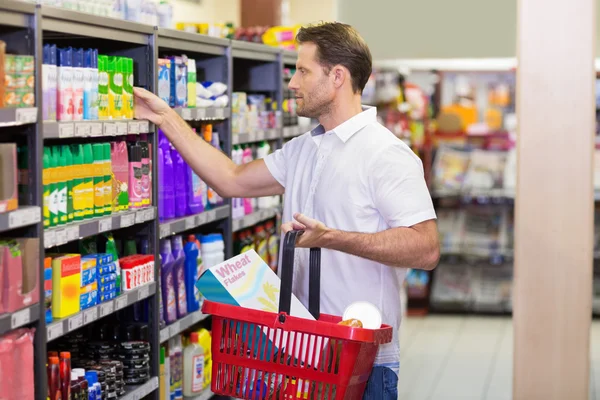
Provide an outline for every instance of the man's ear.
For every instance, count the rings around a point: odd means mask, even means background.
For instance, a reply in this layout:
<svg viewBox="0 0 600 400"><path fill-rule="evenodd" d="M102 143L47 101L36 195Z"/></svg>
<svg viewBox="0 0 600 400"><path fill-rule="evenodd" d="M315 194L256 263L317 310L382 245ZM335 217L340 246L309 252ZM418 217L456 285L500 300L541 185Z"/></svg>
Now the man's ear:
<svg viewBox="0 0 600 400"><path fill-rule="evenodd" d="M333 77L335 87L338 88L342 87L348 77L348 72L346 68L341 65L337 65L332 68L331 73Z"/></svg>

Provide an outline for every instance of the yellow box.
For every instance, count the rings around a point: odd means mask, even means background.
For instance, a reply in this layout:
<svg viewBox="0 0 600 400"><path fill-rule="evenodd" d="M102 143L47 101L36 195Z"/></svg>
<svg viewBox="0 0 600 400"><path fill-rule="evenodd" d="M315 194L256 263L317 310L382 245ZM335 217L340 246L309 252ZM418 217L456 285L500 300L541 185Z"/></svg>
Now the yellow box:
<svg viewBox="0 0 600 400"><path fill-rule="evenodd" d="M53 257L52 264L52 314L54 318L64 318L77 313L80 311L81 277L81 256L77 254L67 254Z"/></svg>

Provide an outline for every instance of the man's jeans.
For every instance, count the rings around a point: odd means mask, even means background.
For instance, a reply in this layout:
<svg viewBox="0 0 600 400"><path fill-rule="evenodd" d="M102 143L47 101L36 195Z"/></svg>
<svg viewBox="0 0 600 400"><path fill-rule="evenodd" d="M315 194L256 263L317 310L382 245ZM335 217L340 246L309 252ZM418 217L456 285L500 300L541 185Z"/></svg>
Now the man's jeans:
<svg viewBox="0 0 600 400"><path fill-rule="evenodd" d="M392 369L381 366L374 366L370 376L363 396L363 400L398 400L398 376Z"/></svg>

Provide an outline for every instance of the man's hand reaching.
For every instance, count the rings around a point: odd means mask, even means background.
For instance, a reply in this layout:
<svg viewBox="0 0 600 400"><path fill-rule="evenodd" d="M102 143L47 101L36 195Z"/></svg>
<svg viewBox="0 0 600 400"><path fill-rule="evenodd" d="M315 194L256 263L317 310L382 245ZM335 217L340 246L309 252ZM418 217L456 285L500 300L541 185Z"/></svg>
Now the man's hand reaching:
<svg viewBox="0 0 600 400"><path fill-rule="evenodd" d="M281 229L284 234L292 230L302 230L305 232L298 237L296 246L302 248L325 247L324 238L326 234L331 230L321 222L298 213L294 214L294 215L294 221L289 222L282 224Z"/></svg>
<svg viewBox="0 0 600 400"><path fill-rule="evenodd" d="M166 115L170 112L171 107L160 98L154 94L142 88L134 87L134 114L136 119L143 119L148 120L160 127L164 123Z"/></svg>

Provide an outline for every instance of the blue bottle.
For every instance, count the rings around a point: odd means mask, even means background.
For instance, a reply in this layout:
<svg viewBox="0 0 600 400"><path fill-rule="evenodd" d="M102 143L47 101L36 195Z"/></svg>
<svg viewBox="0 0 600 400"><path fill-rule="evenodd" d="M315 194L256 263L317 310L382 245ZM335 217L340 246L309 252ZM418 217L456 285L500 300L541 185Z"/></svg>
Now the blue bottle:
<svg viewBox="0 0 600 400"><path fill-rule="evenodd" d="M187 311L190 313L199 310L200 302L200 294L195 284L199 277L198 276L199 249L195 241L189 241L184 245L185 261L185 277L186 285L187 307Z"/></svg>

